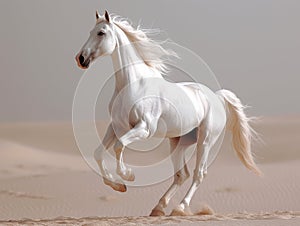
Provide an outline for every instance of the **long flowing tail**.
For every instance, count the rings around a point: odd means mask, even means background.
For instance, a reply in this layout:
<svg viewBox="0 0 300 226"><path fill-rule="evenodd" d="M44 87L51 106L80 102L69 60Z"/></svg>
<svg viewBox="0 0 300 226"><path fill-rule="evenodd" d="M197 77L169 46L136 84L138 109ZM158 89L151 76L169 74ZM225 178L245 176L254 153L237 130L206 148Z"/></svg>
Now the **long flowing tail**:
<svg viewBox="0 0 300 226"><path fill-rule="evenodd" d="M259 169L255 163L251 151L251 140L253 136L254 131L249 124L250 119L246 115L244 111L244 107L239 99L233 92L226 90L220 90L216 93L225 99L224 100L227 104L229 112L229 118L227 122L227 127L232 133L232 143L235 150L239 158L246 167L253 172L258 175L263 175Z"/></svg>

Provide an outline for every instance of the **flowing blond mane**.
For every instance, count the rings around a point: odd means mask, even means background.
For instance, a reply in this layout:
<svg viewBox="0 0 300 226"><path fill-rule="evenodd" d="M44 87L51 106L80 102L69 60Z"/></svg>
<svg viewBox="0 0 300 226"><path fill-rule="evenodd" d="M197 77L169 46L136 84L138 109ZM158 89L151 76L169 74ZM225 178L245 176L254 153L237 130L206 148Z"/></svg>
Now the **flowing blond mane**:
<svg viewBox="0 0 300 226"><path fill-rule="evenodd" d="M155 69L164 74L167 72L167 67L165 63L166 57L177 57L177 55L174 51L163 48L162 44L167 41L162 42L156 41L152 39L147 36L149 34L157 33L158 31L154 29L142 29L138 25L136 29L132 25L127 19L122 18L118 16L112 16L111 19L113 23L123 31L130 41L134 46L146 65Z"/></svg>

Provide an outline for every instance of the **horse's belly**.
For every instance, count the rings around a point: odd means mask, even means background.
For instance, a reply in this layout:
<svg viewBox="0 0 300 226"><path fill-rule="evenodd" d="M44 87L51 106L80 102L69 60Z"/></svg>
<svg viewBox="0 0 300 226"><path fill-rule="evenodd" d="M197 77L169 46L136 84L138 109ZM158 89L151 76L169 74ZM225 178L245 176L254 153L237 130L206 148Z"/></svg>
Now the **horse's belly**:
<svg viewBox="0 0 300 226"><path fill-rule="evenodd" d="M200 123L199 121L199 117L196 116L198 115L190 115L190 117L187 116L189 115L185 115L185 117L178 117L178 115L174 115L176 116L171 116L164 118L165 117L160 118L158 122L157 129L154 135L156 137L177 137L182 136L188 133L194 129L194 128L198 127Z"/></svg>

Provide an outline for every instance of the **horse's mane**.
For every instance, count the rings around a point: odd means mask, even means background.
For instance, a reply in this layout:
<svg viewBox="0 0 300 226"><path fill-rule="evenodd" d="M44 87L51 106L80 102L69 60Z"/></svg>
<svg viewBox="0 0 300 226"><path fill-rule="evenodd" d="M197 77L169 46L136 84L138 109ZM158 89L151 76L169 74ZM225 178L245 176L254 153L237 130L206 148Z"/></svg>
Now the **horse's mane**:
<svg viewBox="0 0 300 226"><path fill-rule="evenodd" d="M152 39L146 35L156 33L158 32L158 30L152 29L141 29L139 25L135 29L130 22L126 19L113 15L111 17L111 21L125 33L129 40L134 46L137 51L145 63L147 65L157 70L163 74L167 72L167 67L165 63L165 57L177 57L177 55L174 51L163 48L162 44L167 41L162 42L156 41Z"/></svg>

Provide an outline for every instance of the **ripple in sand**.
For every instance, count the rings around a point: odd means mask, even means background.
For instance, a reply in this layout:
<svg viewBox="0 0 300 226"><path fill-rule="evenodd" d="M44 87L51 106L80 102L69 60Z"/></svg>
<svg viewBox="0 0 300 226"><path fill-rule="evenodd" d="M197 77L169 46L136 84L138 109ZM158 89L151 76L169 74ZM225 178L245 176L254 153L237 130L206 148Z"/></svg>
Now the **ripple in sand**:
<svg viewBox="0 0 300 226"><path fill-rule="evenodd" d="M117 200L117 197L113 196L103 196L99 197L99 199L106 202L111 201Z"/></svg>
<svg viewBox="0 0 300 226"><path fill-rule="evenodd" d="M227 187L223 188L215 190L216 192L221 193L230 193L237 192L240 190L238 188L230 187Z"/></svg>
<svg viewBox="0 0 300 226"><path fill-rule="evenodd" d="M2 190L1 189L0 194L5 195L6 195L19 198L23 198L38 199L46 200L52 198L50 197L42 196L29 194L24 192L19 192L8 190Z"/></svg>

